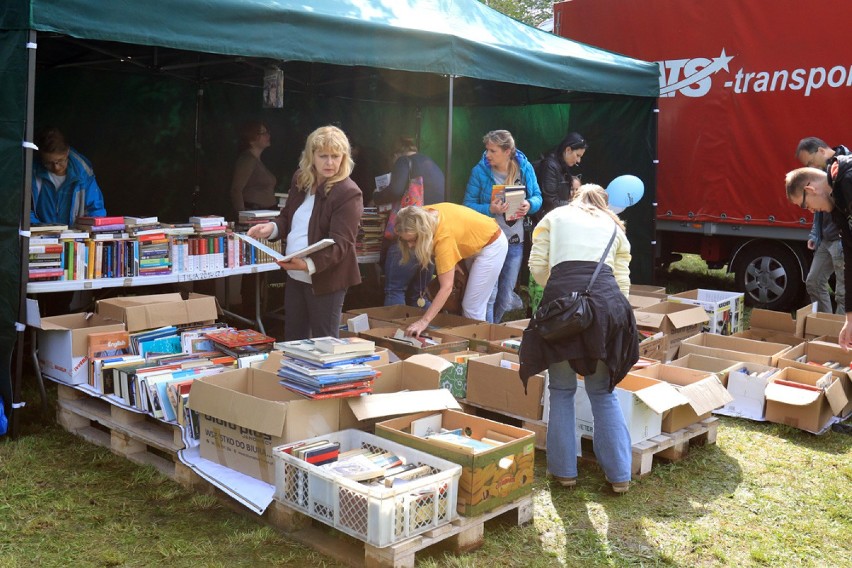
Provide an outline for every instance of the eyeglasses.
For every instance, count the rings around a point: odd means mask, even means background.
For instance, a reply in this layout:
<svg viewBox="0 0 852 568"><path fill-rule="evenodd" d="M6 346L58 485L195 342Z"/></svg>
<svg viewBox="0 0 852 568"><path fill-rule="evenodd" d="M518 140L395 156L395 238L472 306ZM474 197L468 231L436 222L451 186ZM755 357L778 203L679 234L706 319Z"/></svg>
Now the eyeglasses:
<svg viewBox="0 0 852 568"><path fill-rule="evenodd" d="M45 167L62 167L68 163L68 157L66 157L61 159L52 161L41 161Z"/></svg>
<svg viewBox="0 0 852 568"><path fill-rule="evenodd" d="M802 200L800 205L802 209L807 209L806 200L807 194L806 189L808 186L806 185L803 189L803 195Z"/></svg>
<svg viewBox="0 0 852 568"><path fill-rule="evenodd" d="M263 135L269 135L270 133L271 132L267 130L263 130L259 132L258 131L258 135L262 136Z"/></svg>

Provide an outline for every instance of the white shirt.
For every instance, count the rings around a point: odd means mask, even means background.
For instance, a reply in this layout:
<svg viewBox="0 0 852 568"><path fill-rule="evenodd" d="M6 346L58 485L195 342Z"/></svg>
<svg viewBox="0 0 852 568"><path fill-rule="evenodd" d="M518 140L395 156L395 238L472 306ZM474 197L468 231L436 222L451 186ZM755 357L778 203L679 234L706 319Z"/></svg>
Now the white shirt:
<svg viewBox="0 0 852 568"><path fill-rule="evenodd" d="M287 236L285 254L290 254L300 250L308 246L308 227L315 201L315 193L307 193L304 202L297 208L292 219L291 224L290 231ZM309 284L313 283L309 273L301 270L288 270L288 275L294 279Z"/></svg>

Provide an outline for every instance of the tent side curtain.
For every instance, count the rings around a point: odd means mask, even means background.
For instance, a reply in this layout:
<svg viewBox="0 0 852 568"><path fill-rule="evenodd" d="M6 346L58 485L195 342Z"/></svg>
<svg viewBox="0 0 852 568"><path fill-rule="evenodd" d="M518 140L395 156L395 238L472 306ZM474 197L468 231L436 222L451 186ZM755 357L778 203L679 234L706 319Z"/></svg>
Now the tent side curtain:
<svg viewBox="0 0 852 568"><path fill-rule="evenodd" d="M16 336L15 324L18 320L21 275L20 270L21 256L19 234L24 174L24 150L22 146L26 124L27 50L28 32L24 30L0 30L0 392L6 407L6 415L10 416L10 405L12 401L10 363Z"/></svg>
<svg viewBox="0 0 852 568"><path fill-rule="evenodd" d="M658 92L658 70L656 64L640 61L549 34L506 17L476 0L315 0L308 6L296 0L263 1L259 0L129 0L111 3L107 11L99 0L32 0L32 29L55 32L79 38L174 48L198 52L265 58L281 61L307 61L453 75L572 91L655 97Z"/></svg>

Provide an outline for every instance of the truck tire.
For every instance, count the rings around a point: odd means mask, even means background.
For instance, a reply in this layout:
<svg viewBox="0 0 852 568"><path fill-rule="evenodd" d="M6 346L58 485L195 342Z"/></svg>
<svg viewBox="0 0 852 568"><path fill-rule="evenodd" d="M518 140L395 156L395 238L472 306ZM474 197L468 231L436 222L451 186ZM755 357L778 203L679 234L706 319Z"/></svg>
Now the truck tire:
<svg viewBox="0 0 852 568"><path fill-rule="evenodd" d="M800 296L804 284L800 265L794 253L785 246L765 241L750 245L738 253L733 264L737 289L745 293L745 303L750 306L779 311L787 311L793 308Z"/></svg>

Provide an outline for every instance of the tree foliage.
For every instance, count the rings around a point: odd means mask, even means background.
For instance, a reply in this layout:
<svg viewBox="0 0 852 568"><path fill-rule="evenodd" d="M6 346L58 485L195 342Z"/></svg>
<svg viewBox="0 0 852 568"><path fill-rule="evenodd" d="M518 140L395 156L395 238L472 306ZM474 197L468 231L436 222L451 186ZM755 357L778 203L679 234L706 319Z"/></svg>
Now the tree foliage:
<svg viewBox="0 0 852 568"><path fill-rule="evenodd" d="M483 3L500 12L517 20L532 26L536 26L553 15L553 0L479 0Z"/></svg>

